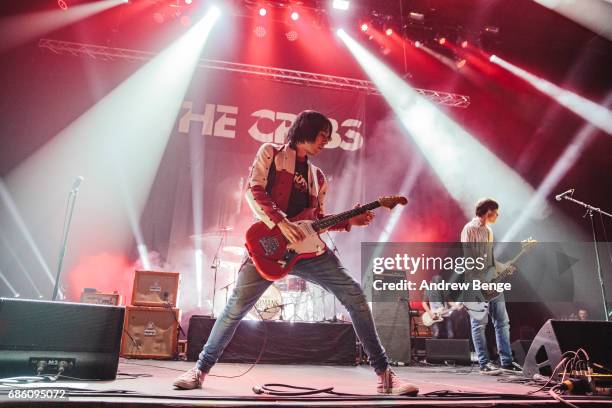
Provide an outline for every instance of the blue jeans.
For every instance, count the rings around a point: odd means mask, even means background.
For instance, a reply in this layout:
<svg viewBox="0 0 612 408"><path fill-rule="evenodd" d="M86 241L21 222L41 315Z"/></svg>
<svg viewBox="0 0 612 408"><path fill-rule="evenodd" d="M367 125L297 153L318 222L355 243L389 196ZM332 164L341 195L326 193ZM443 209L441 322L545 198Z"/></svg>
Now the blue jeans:
<svg viewBox="0 0 612 408"><path fill-rule="evenodd" d="M338 259L330 250L323 254L314 258L299 260L292 270L291 274L305 279L320 286L334 294L345 307L350 314L355 331L376 372L381 374L388 366L388 360L385 351L380 342L367 301L360 286L347 272ZM249 258L241 265L236 286L221 315L217 318L207 342L204 346L197 363L197 368L207 373L218 360L233 336L241 320L253 306L259 298L272 283L261 277Z"/></svg>
<svg viewBox="0 0 612 408"><path fill-rule="evenodd" d="M477 320L470 317L472 337L475 349L477 353L480 366L482 367L490 361L487 346L485 331L488 321L488 315L491 316L494 326L497 346L500 357L500 363L503 365L509 365L513 362L510 343L510 326L503 293L489 302L489 310L482 320Z"/></svg>

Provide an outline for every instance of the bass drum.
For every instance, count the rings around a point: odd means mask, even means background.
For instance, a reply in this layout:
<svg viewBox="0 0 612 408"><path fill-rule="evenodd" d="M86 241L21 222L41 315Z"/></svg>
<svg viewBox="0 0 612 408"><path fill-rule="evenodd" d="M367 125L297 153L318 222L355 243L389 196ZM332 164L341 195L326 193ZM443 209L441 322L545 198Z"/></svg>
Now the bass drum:
<svg viewBox="0 0 612 408"><path fill-rule="evenodd" d="M255 320L277 320L281 317L282 309L282 295L280 290L273 284L271 284L258 300L248 314L249 317Z"/></svg>

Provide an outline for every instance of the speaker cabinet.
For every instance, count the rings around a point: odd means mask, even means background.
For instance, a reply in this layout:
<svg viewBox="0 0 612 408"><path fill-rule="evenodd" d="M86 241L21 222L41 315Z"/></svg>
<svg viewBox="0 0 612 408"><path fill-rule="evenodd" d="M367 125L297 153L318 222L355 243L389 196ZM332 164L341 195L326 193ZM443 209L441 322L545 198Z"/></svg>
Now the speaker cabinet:
<svg viewBox="0 0 612 408"><path fill-rule="evenodd" d="M86 379L115 380L119 358L119 350L125 310L123 307L76 303L0 298L0 377L27 376L42 374L56 374L60 366L64 367L63 375Z"/></svg>
<svg viewBox="0 0 612 408"><path fill-rule="evenodd" d="M180 313L179 309L173 308L166 308L139 306L127 306L121 350L121 355L128 358L161 359L171 359L177 355L178 327L180 319Z"/></svg>
<svg viewBox="0 0 612 408"><path fill-rule="evenodd" d="M426 355L426 359L428 363L437 364L444 364L471 365L471 357L468 339L425 339Z"/></svg>
<svg viewBox="0 0 612 408"><path fill-rule="evenodd" d="M539 331L532 343L527 354L523 368L523 372L526 377L531 377L535 374L550 376L557 364L561 361L563 353L569 351L575 351L582 348L589 354L591 361L609 367L612 363L612 322L600 321L576 321L548 320Z"/></svg>
<svg viewBox="0 0 612 408"><path fill-rule="evenodd" d="M525 362L526 356L533 340L515 340L511 345L511 349L514 361L520 365L523 366Z"/></svg>
<svg viewBox="0 0 612 408"><path fill-rule="evenodd" d="M170 306L175 308L177 304L177 300L179 281L179 273L173 272L141 271L135 271L134 281L131 304L140 306L161 307Z"/></svg>
<svg viewBox="0 0 612 408"><path fill-rule="evenodd" d="M380 340L387 353L389 359L394 362L402 362L408 365L411 361L410 326L410 320L408 302L404 300L399 299L394 302L373 302L372 307L372 311L375 324Z"/></svg>

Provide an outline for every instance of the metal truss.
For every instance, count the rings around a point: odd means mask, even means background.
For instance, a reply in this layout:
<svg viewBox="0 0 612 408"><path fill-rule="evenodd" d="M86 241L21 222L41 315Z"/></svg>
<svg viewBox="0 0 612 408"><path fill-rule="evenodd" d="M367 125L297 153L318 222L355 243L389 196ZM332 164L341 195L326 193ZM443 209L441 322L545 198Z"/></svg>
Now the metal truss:
<svg viewBox="0 0 612 408"><path fill-rule="evenodd" d="M361 91L371 94L381 95L379 91L371 81L365 80L278 68L253 65L218 60L200 59L197 67L232 72L281 82L306 86L349 91ZM62 55L85 56L98 60L106 61L113 60L146 61L152 59L157 54L149 52L62 41L49 39L42 39L38 41L40 48L48 50L53 53ZM466 108L470 105L470 97L466 95L424 89L414 88L418 93L437 104L453 107Z"/></svg>

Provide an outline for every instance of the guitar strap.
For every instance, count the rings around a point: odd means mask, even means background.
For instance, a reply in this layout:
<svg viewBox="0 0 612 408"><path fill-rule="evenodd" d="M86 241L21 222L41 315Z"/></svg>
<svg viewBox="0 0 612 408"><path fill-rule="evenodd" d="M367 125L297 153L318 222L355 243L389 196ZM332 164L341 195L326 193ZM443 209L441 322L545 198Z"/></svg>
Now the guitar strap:
<svg viewBox="0 0 612 408"><path fill-rule="evenodd" d="M274 184L276 175L276 170L275 159L278 152L274 149L271 163L267 177L267 183L265 189L266 192L271 198L272 194L272 188Z"/></svg>

